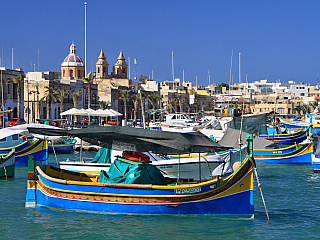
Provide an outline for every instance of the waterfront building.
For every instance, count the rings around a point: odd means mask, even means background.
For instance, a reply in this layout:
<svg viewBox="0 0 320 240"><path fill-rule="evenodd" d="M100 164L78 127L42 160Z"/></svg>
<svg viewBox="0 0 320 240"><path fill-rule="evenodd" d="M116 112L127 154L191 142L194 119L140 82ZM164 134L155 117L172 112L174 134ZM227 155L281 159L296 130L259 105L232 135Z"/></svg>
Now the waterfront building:
<svg viewBox="0 0 320 240"><path fill-rule="evenodd" d="M18 68L14 70L10 69L6 69L5 67L0 67L0 74L2 86L0 89L0 104L1 108L5 110L9 110L13 109L13 112L5 115L4 118L5 118L5 122L13 118L18 116L17 111L18 98L17 93L17 84L8 84L8 81L15 77L19 75L23 75L24 71L20 68ZM20 91L21 95L20 97L21 101L20 106L20 116L23 117L23 111L24 101L23 103L24 95L23 91L24 87L24 83L22 81L20 84ZM2 96L3 98L3 107L2 104ZM2 123L0 123L0 126L2 126Z"/></svg>

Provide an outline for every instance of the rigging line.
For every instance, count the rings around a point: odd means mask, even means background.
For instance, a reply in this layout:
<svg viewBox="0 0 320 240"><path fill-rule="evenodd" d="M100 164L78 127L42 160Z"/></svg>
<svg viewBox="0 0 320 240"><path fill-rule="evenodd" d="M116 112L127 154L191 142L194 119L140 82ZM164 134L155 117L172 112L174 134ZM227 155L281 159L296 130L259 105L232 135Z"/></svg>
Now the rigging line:
<svg viewBox="0 0 320 240"><path fill-rule="evenodd" d="M119 172L129 181L129 179L120 171L115 162L114 161L114 165Z"/></svg>
<svg viewBox="0 0 320 240"><path fill-rule="evenodd" d="M211 179L213 179L212 173L211 169L207 160L204 156L202 156L206 163L210 174Z"/></svg>

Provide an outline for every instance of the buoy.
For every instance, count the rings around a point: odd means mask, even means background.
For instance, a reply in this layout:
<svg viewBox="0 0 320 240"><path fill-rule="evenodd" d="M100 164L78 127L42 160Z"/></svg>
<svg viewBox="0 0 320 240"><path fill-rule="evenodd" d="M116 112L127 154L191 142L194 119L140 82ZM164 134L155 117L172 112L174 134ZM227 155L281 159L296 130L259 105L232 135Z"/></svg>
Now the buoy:
<svg viewBox="0 0 320 240"><path fill-rule="evenodd" d="M124 151L123 154L124 157L129 160L137 162L143 162L147 163L150 162L150 157L147 155L140 152L130 151Z"/></svg>
<svg viewBox="0 0 320 240"><path fill-rule="evenodd" d="M240 166L241 165L239 161L238 161L234 163L233 166L233 171L236 171Z"/></svg>

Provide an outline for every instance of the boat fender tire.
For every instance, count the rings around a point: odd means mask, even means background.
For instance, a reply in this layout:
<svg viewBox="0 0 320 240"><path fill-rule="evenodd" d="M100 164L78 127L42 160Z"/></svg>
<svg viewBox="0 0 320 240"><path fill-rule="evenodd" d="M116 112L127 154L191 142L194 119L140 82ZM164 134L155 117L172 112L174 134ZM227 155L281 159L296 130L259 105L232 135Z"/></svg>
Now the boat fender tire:
<svg viewBox="0 0 320 240"><path fill-rule="evenodd" d="M124 157L129 160L137 162L142 162L146 163L150 162L150 157L147 155L140 152L130 151L124 151L123 154Z"/></svg>

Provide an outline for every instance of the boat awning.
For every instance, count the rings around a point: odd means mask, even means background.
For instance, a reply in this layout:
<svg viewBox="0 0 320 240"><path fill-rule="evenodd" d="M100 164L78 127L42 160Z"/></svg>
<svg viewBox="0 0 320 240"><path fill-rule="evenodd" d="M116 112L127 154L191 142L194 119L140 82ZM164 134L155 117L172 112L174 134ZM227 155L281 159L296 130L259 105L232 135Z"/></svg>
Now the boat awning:
<svg viewBox="0 0 320 240"><path fill-rule="evenodd" d="M82 129L64 130L50 129L28 128L30 133L34 133L52 136L59 135L71 135L82 139L93 144L110 148L121 151L125 150L142 152L147 151L151 151L155 153L174 154L205 152L209 152L215 149L224 147L217 143L216 143L200 132L179 133L173 132L155 131L144 129L119 126L113 125L115 126L103 127L97 127Z"/></svg>
<svg viewBox="0 0 320 240"><path fill-rule="evenodd" d="M229 146L230 148L239 149L239 140L240 130L228 128L226 132L222 138L219 142L220 144L225 146ZM253 148L256 149L275 149L279 148L277 143L258 137L254 137L253 144ZM241 132L241 138L242 146L246 144L246 136L249 134L246 132Z"/></svg>

